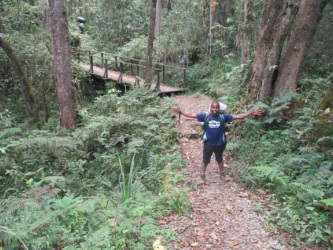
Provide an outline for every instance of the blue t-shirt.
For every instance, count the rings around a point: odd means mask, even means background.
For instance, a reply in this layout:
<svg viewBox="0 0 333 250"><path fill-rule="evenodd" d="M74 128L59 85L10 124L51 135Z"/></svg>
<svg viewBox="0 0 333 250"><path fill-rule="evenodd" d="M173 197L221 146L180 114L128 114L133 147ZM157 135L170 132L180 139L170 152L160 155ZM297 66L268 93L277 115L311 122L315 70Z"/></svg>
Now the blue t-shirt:
<svg viewBox="0 0 333 250"><path fill-rule="evenodd" d="M220 115L216 116L213 116L210 112L209 114L208 123L206 127L206 130L207 144L215 146L219 146L223 145L223 138L224 134L223 127L223 123L221 119ZM197 114L197 120L201 122L205 122L206 117L207 113L200 113L202 114ZM223 114L226 123L232 121L233 117L232 115L227 114Z"/></svg>

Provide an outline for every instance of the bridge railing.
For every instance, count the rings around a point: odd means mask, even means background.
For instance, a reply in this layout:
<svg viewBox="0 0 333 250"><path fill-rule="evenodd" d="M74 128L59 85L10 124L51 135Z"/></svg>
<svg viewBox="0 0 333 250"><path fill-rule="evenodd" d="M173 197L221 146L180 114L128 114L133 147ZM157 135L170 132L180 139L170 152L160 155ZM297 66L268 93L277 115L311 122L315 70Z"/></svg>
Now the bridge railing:
<svg viewBox="0 0 333 250"><path fill-rule="evenodd" d="M91 51L74 49L72 47L71 52L72 56L76 58L78 61L83 62L90 65L90 70L93 74L94 69L94 65L100 67L105 68L104 78L108 78L108 70L120 71L120 75L118 81L121 82L123 74L131 75L136 77L135 85L139 86L145 77L146 69L146 61L137 59L124 57L108 53L102 52ZM171 86L175 86L187 87L186 76L186 68L176 66L153 62L153 66L152 71L155 72L153 81L157 82L156 83L156 89L159 90L161 82L167 84ZM181 83L179 79L182 79Z"/></svg>

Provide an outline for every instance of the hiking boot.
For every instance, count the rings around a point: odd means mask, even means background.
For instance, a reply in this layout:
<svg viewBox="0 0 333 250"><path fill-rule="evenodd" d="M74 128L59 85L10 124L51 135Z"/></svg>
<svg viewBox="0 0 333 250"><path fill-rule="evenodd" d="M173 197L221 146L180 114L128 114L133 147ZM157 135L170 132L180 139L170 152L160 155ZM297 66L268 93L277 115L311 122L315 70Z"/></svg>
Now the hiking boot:
<svg viewBox="0 0 333 250"><path fill-rule="evenodd" d="M201 176L200 177L203 182L205 182L205 174L201 174Z"/></svg>
<svg viewBox="0 0 333 250"><path fill-rule="evenodd" d="M219 174L219 178L222 182L223 181L225 177L225 173L224 172L220 172Z"/></svg>
<svg viewBox="0 0 333 250"><path fill-rule="evenodd" d="M229 182L230 180L231 179L226 179L226 175L225 172L220 172L219 177L220 180L222 181Z"/></svg>

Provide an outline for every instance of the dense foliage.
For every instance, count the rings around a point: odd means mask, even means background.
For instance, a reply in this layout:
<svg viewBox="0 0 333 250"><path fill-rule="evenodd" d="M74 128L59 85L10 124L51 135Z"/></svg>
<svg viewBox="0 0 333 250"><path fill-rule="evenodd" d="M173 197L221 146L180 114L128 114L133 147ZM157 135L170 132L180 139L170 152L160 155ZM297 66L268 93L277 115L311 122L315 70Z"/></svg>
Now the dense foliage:
<svg viewBox="0 0 333 250"><path fill-rule="evenodd" d="M122 97L112 93L98 97L92 106L80 111L83 117L81 127L72 132L58 130L59 123L51 119L39 131L25 124L19 124L13 127L6 118L1 123L1 188L2 197L0 222L4 243L16 248L24 243L29 249L37 249L42 247L62 245L63 249L120 249L124 248L137 249L148 249L157 235L167 235L155 226L155 219L175 209L175 201L164 191L162 184L166 175L171 182L176 169L183 164L181 158L175 154L175 138L174 123L168 111L171 104L164 100L160 100L154 92L141 90L132 91ZM167 192L174 192L170 188Z"/></svg>

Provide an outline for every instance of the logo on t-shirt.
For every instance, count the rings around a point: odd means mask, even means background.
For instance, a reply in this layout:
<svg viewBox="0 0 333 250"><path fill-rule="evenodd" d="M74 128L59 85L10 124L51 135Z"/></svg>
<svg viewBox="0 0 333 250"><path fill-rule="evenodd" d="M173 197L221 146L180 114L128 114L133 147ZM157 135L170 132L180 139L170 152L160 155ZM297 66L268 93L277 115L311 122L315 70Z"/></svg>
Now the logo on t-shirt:
<svg viewBox="0 0 333 250"><path fill-rule="evenodd" d="M220 123L222 122L213 120L211 121L209 121L208 127L211 128L219 128L220 127Z"/></svg>

